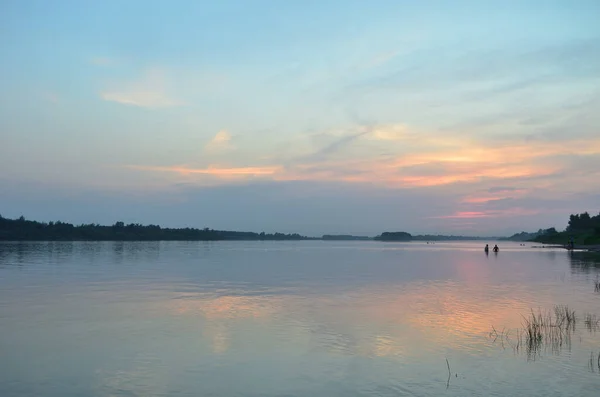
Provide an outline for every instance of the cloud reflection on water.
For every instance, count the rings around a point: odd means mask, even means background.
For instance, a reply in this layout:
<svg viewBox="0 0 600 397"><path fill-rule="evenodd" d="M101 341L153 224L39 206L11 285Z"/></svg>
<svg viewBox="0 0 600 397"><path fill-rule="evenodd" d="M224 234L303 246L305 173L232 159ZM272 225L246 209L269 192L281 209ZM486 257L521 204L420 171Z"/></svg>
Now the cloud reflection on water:
<svg viewBox="0 0 600 397"><path fill-rule="evenodd" d="M203 319L200 337L208 339L215 354L222 354L228 351L237 334L250 330L260 330L260 337L270 339L270 349L279 349L286 343L302 346L309 351L322 350L338 354L361 355L370 357L401 356L414 356L447 348L480 350L489 347L487 337L493 325L508 328L521 327L521 314L528 310L527 300L535 300L527 290L476 285L476 277L466 283L415 283L403 286L359 289L344 295L329 294L311 295L309 300L304 295L288 294L251 296L237 295L217 295L187 293L169 301L168 308L172 315ZM544 298L537 293L535 299L539 300Z"/></svg>

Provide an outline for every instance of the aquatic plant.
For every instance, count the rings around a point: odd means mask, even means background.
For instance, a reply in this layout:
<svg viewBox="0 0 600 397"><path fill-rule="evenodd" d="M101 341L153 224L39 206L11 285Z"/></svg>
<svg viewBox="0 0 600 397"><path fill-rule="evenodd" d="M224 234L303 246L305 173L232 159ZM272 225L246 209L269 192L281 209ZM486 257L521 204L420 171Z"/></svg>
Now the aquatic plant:
<svg viewBox="0 0 600 397"><path fill-rule="evenodd" d="M451 376L451 372L448 359L446 357L446 361L448 370L448 377L446 387L447 390L449 388L449 384Z"/></svg>
<svg viewBox="0 0 600 397"><path fill-rule="evenodd" d="M515 338L509 337L510 331L503 330L499 333L493 326L490 335L494 342L500 341L504 349L504 341L511 346L516 353L524 349L527 353L529 359L535 359L540 352L545 347L550 347L553 353L558 353L564 345L571 347L571 334L575 331L576 319L576 313L567 306L561 305L557 305L551 310L543 310L539 309L536 313L533 308L528 316L523 316L522 323L522 328L517 329Z"/></svg>
<svg viewBox="0 0 600 397"><path fill-rule="evenodd" d="M555 317L553 318L551 311L539 311L536 313L532 310L528 317L523 317L523 326L524 330L523 335L524 345L526 348L529 358L535 357L544 345L551 346L553 352L557 352L562 347L563 343L568 336L571 328L570 324L567 318L571 319L570 312L556 306L554 310Z"/></svg>
<svg viewBox="0 0 600 397"><path fill-rule="evenodd" d="M594 314L586 313L584 316L584 324L587 330L591 332L596 332L594 331L600 330L600 318L598 318L598 316Z"/></svg>
<svg viewBox="0 0 600 397"><path fill-rule="evenodd" d="M590 359L588 365L591 371L591 372L595 372L595 368L596 366L598 371L600 374L600 351L596 357L593 351L590 354Z"/></svg>
<svg viewBox="0 0 600 397"><path fill-rule="evenodd" d="M570 309L569 306L557 305L554 307L555 317L555 326L559 326L563 325L567 328L575 328L576 318L575 311Z"/></svg>

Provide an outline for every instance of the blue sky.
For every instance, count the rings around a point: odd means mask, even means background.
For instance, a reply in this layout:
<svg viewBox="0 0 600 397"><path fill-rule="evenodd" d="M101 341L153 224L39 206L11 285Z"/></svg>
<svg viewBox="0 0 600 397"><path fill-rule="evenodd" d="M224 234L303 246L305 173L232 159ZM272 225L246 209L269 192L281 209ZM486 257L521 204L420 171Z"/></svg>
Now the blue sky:
<svg viewBox="0 0 600 397"><path fill-rule="evenodd" d="M0 3L0 41L2 48L0 107L0 213L5 216L24 216L45 220L111 223L118 220L169 225L291 232L376 234L384 230L491 235L554 226L562 228L571 212L600 210L600 114L600 3L596 1L372 1L172 1L7 1Z"/></svg>

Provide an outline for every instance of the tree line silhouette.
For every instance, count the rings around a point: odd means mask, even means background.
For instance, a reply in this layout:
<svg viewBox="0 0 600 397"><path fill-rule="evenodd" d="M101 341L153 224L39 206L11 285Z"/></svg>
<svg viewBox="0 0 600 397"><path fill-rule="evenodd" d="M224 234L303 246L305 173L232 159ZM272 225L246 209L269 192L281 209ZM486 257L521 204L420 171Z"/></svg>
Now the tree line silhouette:
<svg viewBox="0 0 600 397"><path fill-rule="evenodd" d="M0 240L9 241L132 241L183 240L213 241L228 240L307 240L311 238L298 234L264 233L216 230L206 228L202 229L192 228L163 228L157 225L126 224L122 222L117 222L111 226L106 226L92 223L77 225L59 221L53 222L42 222L27 220L22 216L17 219L10 219L0 216Z"/></svg>
<svg viewBox="0 0 600 397"><path fill-rule="evenodd" d="M579 214L571 214L569 218L568 225L564 231L557 231L554 227L538 231L539 235L535 237L532 241L555 244L568 244L572 239L575 244L593 245L600 244L600 214L592 216L587 212Z"/></svg>
<svg viewBox="0 0 600 397"><path fill-rule="evenodd" d="M567 228L567 232L592 232L600 234L600 213L595 216L590 216L588 212L585 212L581 214L570 215L570 216Z"/></svg>

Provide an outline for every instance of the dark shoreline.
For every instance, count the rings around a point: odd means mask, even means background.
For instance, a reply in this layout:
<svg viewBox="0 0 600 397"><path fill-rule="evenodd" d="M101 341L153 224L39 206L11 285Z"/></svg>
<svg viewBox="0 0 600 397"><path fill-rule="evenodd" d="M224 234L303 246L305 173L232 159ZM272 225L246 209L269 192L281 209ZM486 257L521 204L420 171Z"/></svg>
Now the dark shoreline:
<svg viewBox="0 0 600 397"><path fill-rule="evenodd" d="M600 252L600 245L576 245L572 248L576 251L596 252ZM554 244L549 244L539 243L543 245L535 245L530 247L533 248L538 248L542 249L549 248L560 248L564 249L569 250L566 245L558 244L560 245Z"/></svg>
<svg viewBox="0 0 600 397"><path fill-rule="evenodd" d="M16 219L10 219L0 216L0 241L307 241L371 241L394 242L416 242L473 241L496 240L500 237L489 237L442 235L412 235L406 232L385 232L376 237L358 236L343 234L328 234L317 237L304 236L297 233L286 234L277 232L273 233L218 230L207 228L165 228L158 225L144 225L137 223L126 224L121 221L109 226L92 223L76 225L60 221L52 222L41 222L26 219L22 216Z"/></svg>

